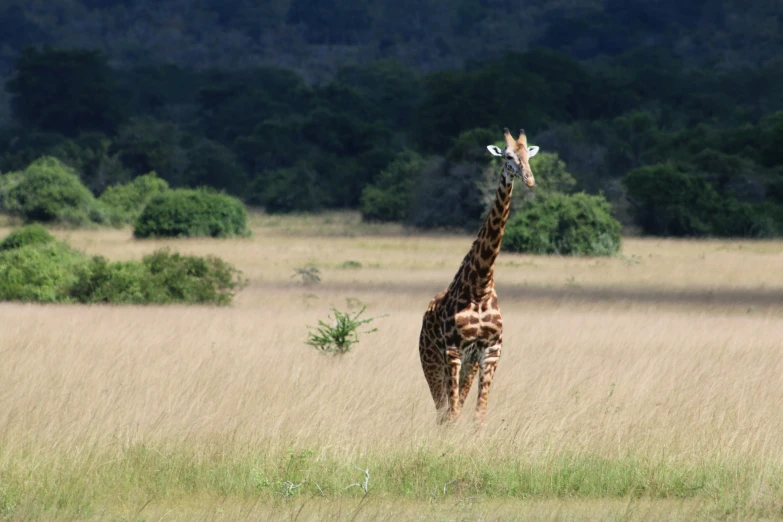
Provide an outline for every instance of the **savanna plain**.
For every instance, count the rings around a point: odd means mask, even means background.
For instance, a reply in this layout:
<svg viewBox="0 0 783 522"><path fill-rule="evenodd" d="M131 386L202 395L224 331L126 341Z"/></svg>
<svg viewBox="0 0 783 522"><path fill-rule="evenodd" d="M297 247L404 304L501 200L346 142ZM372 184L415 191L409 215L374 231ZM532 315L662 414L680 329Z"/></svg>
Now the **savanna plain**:
<svg viewBox="0 0 783 522"><path fill-rule="evenodd" d="M414 233L399 227L364 225L354 213L279 218L253 215L253 237L221 240L136 241L129 230L53 231L76 248L114 260L139 258L164 245L178 252L218 255L242 270L249 283L230 307L155 307L0 304L0 520L734 520L783 519L783 241L697 241L626 238L620 255L610 258L544 257L502 253L495 274L505 324L504 349L490 394L487 424L479 429L472 423L473 390L460 420L451 427L436 426L434 408L419 364L417 344L422 315L432 295L448 286L473 238L469 235ZM364 334L351 352L341 357L323 356L304 343L309 329L335 309L357 311L365 306L376 332ZM308 265L320 269L321 283L305 285L294 270Z"/></svg>

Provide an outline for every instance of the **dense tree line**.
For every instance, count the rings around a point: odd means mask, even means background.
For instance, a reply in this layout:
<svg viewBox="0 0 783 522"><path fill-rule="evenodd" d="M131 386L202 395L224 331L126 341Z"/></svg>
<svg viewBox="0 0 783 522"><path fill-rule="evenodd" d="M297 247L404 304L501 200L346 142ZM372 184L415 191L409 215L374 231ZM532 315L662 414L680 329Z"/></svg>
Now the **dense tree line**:
<svg viewBox="0 0 783 522"><path fill-rule="evenodd" d="M0 7L0 74L13 68L16 53L29 44L47 44L62 48L95 47L110 55L114 62L125 67L146 63L174 63L183 67L250 67L272 65L296 69L310 81L327 78L348 59L363 62L395 58L418 70L428 72L462 65L465 60L482 60L507 51L523 52L539 46L561 51L583 61L618 55L636 47L652 45L666 47L691 63L731 68L763 65L781 56L780 26L783 0L738 3L732 0L579 0L531 0L524 2L502 0L170 0L162 4L156 0L5 0Z"/></svg>
<svg viewBox="0 0 783 522"><path fill-rule="evenodd" d="M152 171L174 187L213 186L273 212L317 210L323 208L362 208L367 218L402 220L418 226L475 226L487 204L475 196L495 184L485 146L501 137L501 126L525 125L531 141L550 154L548 162L564 162L575 181L566 191L602 192L614 203L615 211L650 233L682 235L771 235L780 232L783 221L783 90L783 64L772 63L739 71L695 66L661 47L640 47L597 63L583 63L560 51L539 48L423 75L399 61L389 60L340 67L329 81L313 84L292 70L270 66L200 70L172 65L112 66L107 56L93 50L25 47L20 53L5 89L11 97L12 123L0 130L0 170L20 171L42 155L56 157L74 169L94 194Z"/></svg>

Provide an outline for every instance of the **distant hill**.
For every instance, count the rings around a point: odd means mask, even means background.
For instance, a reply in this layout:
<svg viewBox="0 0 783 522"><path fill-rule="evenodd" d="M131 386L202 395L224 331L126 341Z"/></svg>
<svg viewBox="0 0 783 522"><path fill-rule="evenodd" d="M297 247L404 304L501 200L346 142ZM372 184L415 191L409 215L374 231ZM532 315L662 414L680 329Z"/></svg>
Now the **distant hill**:
<svg viewBox="0 0 783 522"><path fill-rule="evenodd" d="M233 69L264 64L294 69L311 82L329 78L341 64L396 58L422 72L459 66L468 61L494 57L507 50L522 51L541 46L563 51L581 60L596 60L642 46L666 46L690 63L728 69L768 64L783 52L783 0L744 2L727 0L531 0L524 2L505 0L182 0L6 0L0 8L0 73L8 74L20 49L31 44L49 44L56 47L100 48L111 58L113 65L122 67L147 63L173 63L184 67Z"/></svg>

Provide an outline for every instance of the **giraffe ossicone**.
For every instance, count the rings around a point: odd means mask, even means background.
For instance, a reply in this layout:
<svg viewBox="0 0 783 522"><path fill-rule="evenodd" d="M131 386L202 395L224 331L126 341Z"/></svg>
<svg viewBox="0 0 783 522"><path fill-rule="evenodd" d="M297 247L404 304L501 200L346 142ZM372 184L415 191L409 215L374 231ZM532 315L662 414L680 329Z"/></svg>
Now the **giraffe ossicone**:
<svg viewBox="0 0 783 522"><path fill-rule="evenodd" d="M475 418L482 423L485 419L489 389L501 354L503 324L495 289L494 266L499 253L505 227L509 214L514 177L520 177L530 189L536 185L528 160L540 150L537 146L528 147L525 133L522 129L515 141L506 127L504 134L506 145L505 151L493 145L486 146L491 154L504 158L503 165L494 203L477 237L448 288L432 299L422 321L419 349L423 371L435 404L439 422L454 420L458 418L475 376L479 375L479 387Z"/></svg>

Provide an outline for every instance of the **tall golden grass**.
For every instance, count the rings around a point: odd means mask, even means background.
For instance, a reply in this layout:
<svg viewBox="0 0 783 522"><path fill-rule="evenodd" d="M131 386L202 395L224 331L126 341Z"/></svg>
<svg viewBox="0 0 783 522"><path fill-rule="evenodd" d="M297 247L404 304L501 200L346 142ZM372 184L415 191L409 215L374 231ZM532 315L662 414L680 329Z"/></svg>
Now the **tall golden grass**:
<svg viewBox="0 0 783 522"><path fill-rule="evenodd" d="M487 426L477 430L467 407L456 426L439 429L418 360L417 343L421 316L433 293L448 285L473 238L456 235L415 236L397 228L362 227L353 216L333 215L319 220L255 218L253 239L132 241L129 231L58 231L76 247L116 259L135 258L164 245L183 252L218 255L242 268L251 281L232 308L0 305L0 516L28 518L282 518L300 510L303 518L383 518L438 518L453 512L484 518L601 518L633 513L632 518L780 517L783 507L783 247L782 242L626 240L622 255L611 259L550 258L501 254L496 281L505 320L504 351L490 394ZM378 329L343 358L324 357L304 344L309 326L326 317L330 305L345 309L365 305ZM291 277L294 268L309 263L319 266L323 283L308 287ZM370 472L368 499L357 485L364 481L364 468Z"/></svg>

